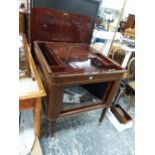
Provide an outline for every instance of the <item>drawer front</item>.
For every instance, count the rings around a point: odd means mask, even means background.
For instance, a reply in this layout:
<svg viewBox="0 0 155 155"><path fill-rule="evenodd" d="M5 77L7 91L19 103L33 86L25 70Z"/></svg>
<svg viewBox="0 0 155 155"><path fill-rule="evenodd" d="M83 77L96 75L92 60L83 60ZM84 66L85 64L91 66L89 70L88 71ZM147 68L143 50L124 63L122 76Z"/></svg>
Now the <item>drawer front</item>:
<svg viewBox="0 0 155 155"><path fill-rule="evenodd" d="M19 109L20 111L28 109L34 108L35 104L35 99L27 99L25 100L20 100L19 103Z"/></svg>

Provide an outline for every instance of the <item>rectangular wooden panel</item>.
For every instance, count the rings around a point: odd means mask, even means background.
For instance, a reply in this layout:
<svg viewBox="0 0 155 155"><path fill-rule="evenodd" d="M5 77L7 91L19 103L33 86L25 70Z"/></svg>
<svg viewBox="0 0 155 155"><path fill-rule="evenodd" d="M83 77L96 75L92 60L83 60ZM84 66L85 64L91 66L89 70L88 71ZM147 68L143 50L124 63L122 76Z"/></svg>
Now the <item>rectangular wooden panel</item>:
<svg viewBox="0 0 155 155"><path fill-rule="evenodd" d="M82 15L89 16L92 18L91 25L91 29L93 30L95 23L99 8L102 1L103 0L31 0L31 8L41 7L46 8L60 10L67 13L74 13ZM89 39L87 43L90 43L92 36L92 31L89 35Z"/></svg>
<svg viewBox="0 0 155 155"><path fill-rule="evenodd" d="M56 10L51 9L39 8L33 8L31 14L31 39L32 41L36 40L47 41L69 42L86 43L88 42L90 33L91 31L91 17L81 15L72 13L67 13Z"/></svg>
<svg viewBox="0 0 155 155"><path fill-rule="evenodd" d="M19 103L19 107L20 111L28 109L34 108L35 100L36 99L28 99L26 100L22 100L18 101L21 103Z"/></svg>

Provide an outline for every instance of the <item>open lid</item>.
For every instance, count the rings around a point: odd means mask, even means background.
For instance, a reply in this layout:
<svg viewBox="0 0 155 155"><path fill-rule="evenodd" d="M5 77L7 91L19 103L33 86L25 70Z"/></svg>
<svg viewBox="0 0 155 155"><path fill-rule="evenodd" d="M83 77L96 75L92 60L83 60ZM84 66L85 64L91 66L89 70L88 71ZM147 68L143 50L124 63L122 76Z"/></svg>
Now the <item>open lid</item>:
<svg viewBox="0 0 155 155"><path fill-rule="evenodd" d="M82 43L88 43L89 41L90 35L92 34L91 23L91 17L87 16L85 16L73 13L67 13L60 11L51 9L35 7L36 8L32 8L31 13L31 41L39 40L40 41L46 41L63 42Z"/></svg>

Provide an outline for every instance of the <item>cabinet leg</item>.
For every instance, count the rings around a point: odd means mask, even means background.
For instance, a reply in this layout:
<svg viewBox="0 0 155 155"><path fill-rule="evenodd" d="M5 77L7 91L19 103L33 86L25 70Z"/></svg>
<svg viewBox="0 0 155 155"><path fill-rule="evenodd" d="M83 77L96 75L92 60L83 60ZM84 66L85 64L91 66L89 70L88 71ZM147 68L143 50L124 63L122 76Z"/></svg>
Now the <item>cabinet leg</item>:
<svg viewBox="0 0 155 155"><path fill-rule="evenodd" d="M48 126L49 122L46 117L45 124L45 136L48 137Z"/></svg>
<svg viewBox="0 0 155 155"><path fill-rule="evenodd" d="M52 121L51 122L51 135L53 138L55 133L56 127L56 120Z"/></svg>
<svg viewBox="0 0 155 155"><path fill-rule="evenodd" d="M103 120L108 109L109 108L104 108L101 114L101 116L99 120L99 126L101 124Z"/></svg>

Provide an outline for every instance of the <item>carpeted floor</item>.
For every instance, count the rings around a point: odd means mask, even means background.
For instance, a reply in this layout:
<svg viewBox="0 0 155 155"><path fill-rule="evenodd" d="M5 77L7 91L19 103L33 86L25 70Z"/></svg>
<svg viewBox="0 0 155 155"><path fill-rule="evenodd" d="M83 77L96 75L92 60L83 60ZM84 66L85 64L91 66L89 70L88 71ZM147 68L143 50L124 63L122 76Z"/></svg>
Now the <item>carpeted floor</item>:
<svg viewBox="0 0 155 155"><path fill-rule="evenodd" d="M89 111L91 112L82 113L78 115L68 117L59 119L57 123L56 135L54 139L49 138L51 137L46 138L43 133L44 133L45 128L44 127L44 121L42 121L40 144L41 143L42 150L44 155L134 155L134 142L135 126L133 122L133 127L122 132L118 132L112 125L110 121L106 118L105 118L103 122L99 127L98 122L98 120L100 116L102 110L100 108L99 110ZM122 98L121 98L119 102L122 107L126 108L128 104L128 101L126 97ZM135 115L135 111L134 106L132 106L129 111L129 113L132 117L134 122Z"/></svg>

